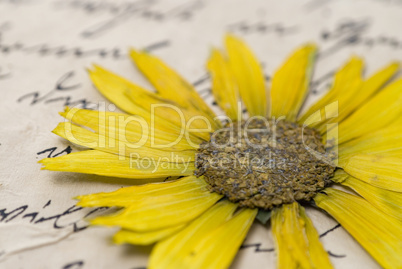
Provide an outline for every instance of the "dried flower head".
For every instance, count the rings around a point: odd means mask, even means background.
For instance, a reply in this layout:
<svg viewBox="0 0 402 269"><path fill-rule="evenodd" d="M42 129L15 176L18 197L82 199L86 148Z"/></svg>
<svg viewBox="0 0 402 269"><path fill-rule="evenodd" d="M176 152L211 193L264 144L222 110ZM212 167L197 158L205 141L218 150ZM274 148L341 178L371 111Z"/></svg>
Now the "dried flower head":
<svg viewBox="0 0 402 269"><path fill-rule="evenodd" d="M114 238L115 243L154 244L148 268L228 268L258 213L271 217L271 225L276 245L278 268L332 268L330 260L320 241L316 230L301 204L325 210L339 222L371 255L384 268L402 268L402 217L401 213L402 205L402 79L387 84L400 68L398 64L392 63L368 78L362 78L363 60L353 56L335 75L331 89L304 113L299 113L307 95L317 47L309 43L296 50L272 77L269 94L260 64L244 42L230 34L226 38L226 52L214 49L207 64L212 80L212 91L217 103L226 114L225 123L219 120L191 85L159 59L143 51L131 50L131 56L138 68L149 80L157 92L148 91L98 66L90 71L90 77L99 91L127 113L121 113L69 108L60 114L68 120L60 124L53 132L75 143L91 149L60 157L42 160L43 169L139 179L162 179L169 177L170 181L122 188L114 192L84 195L77 198L80 206L114 206L123 208L116 215L96 217L91 224L122 227ZM247 108L248 118L242 118L241 100ZM346 192L332 186L340 185L352 191Z"/></svg>

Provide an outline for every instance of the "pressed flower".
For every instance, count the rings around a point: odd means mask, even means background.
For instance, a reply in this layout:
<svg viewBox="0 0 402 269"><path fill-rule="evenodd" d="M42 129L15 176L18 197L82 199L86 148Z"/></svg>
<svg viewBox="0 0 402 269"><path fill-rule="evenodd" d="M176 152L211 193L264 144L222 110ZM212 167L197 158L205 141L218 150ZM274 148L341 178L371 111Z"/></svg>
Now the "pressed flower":
<svg viewBox="0 0 402 269"><path fill-rule="evenodd" d="M60 113L66 120L52 131L67 140L90 149L60 157L42 159L43 169L137 179L171 179L163 182L122 188L113 192L77 196L79 206L87 207L102 206L122 208L117 214L94 218L91 223L95 225L118 226L122 229L114 235L114 242L144 245L154 244L148 268L228 268L255 219L270 219L276 247L278 268L332 268L329 258L319 240L319 235L305 212L304 205L325 210L343 226L381 266L388 268L402 268L402 171L402 80L391 81L399 68L399 64L391 63L368 78L362 76L363 60L354 56L336 72L331 89L304 113L300 111L307 96L317 48L311 43L296 50L274 74L268 91L260 64L245 43L230 34L225 39L226 51L213 49L206 66L212 77L212 92L217 103L228 117L221 122L190 84L159 59L143 51L131 50L130 55L137 67L155 88L156 92L149 91L99 66L89 71L91 79L99 91L126 113L109 112L70 108ZM249 118L243 119L241 101L246 106ZM332 187L341 184L343 191Z"/></svg>

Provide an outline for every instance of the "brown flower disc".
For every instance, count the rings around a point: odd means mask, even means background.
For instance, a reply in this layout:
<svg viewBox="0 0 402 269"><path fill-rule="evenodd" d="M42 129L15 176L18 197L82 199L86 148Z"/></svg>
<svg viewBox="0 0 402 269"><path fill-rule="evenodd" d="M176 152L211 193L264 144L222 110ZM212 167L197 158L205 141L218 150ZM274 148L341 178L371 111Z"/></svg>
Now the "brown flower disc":
<svg viewBox="0 0 402 269"><path fill-rule="evenodd" d="M245 121L228 124L222 129L211 135L210 141L202 143L196 154L196 176L203 176L212 191L224 195L231 201L236 202L245 207L254 208L270 209L279 205L296 201L309 201L318 192L326 187L330 182L329 178L333 176L335 168L328 161L329 157L325 150L320 134L316 130L286 121L260 118L245 122Z"/></svg>

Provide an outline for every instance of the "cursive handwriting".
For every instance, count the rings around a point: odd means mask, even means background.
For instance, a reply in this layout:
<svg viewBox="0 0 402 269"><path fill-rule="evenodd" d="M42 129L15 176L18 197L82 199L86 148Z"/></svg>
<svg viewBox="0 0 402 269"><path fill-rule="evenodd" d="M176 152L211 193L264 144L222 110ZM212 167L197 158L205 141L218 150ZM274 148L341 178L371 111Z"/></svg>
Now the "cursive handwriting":
<svg viewBox="0 0 402 269"><path fill-rule="evenodd" d="M41 103L45 104L52 103L58 101L64 101L63 106L76 106L74 105L80 106L83 108L92 108L97 104L89 103L87 99L83 98L78 100L72 100L71 96L64 94L66 92L77 89L81 87L81 83L71 82L76 72L70 71L61 76L57 81L55 87L49 91L44 94L38 91L31 92L22 96L17 99L17 102L22 102L26 100L31 100L30 105L33 105ZM61 94L63 96L54 96Z"/></svg>
<svg viewBox="0 0 402 269"><path fill-rule="evenodd" d="M39 224L47 222L51 222L54 229L63 229L68 227L72 227L73 232L78 232L85 229L89 226L85 224L79 225L79 222L83 219L99 211L106 210L106 207L101 207L86 209L88 211L83 217L79 216L77 220L70 222L66 224L61 224L62 220L67 216L74 215L78 212L82 211L84 208L73 205L60 213L48 216L45 216L44 213L37 211L29 211L29 205L23 205L16 208L9 209L7 208L0 209L0 222L8 223L15 220L20 219L27 219L29 223L34 224ZM52 204L50 199L43 208L46 208Z"/></svg>
<svg viewBox="0 0 402 269"><path fill-rule="evenodd" d="M85 29L81 32L81 36L88 38L92 38L97 37L105 33L119 25L127 21L137 18L159 22L175 19L181 21L189 20L194 16L196 12L204 7L204 4L202 0L193 0L171 6L164 10L160 5L161 1L153 0L144 0L117 2L115 1L102 1L102 2L91 0L71 0L67 1L58 1L55 7L63 11L67 8L79 10L91 15L101 13L106 13L111 17L95 24Z"/></svg>
<svg viewBox="0 0 402 269"><path fill-rule="evenodd" d="M58 45L54 46L44 43L32 45L28 45L24 43L19 41L12 43L5 43L0 41L0 53L7 54L18 52L29 54L36 54L40 56L55 56L59 58L70 56L78 58L96 56L101 58L124 59L128 58L127 49L117 48L104 48L86 49L79 46L73 47L62 45ZM149 45L143 48L144 50L151 51L168 46L170 41L164 40Z"/></svg>
<svg viewBox="0 0 402 269"><path fill-rule="evenodd" d="M84 261L80 260L78 261L71 262L63 266L62 269L79 269L83 268L84 264L85 264Z"/></svg>
<svg viewBox="0 0 402 269"><path fill-rule="evenodd" d="M257 33L261 34L272 33L281 36L285 35L294 34L298 32L299 28L295 25L290 26L280 22L269 23L261 20L254 22L246 21L242 21L231 24L227 26L228 30L234 32L238 32L242 34L248 34Z"/></svg>
<svg viewBox="0 0 402 269"><path fill-rule="evenodd" d="M53 158L62 155L63 153L68 154L70 154L72 152L72 148L69 146L66 147L66 148L57 153L56 154L57 147L53 147L43 150L39 152L37 152L37 155L39 155L43 154L48 153L47 158Z"/></svg>

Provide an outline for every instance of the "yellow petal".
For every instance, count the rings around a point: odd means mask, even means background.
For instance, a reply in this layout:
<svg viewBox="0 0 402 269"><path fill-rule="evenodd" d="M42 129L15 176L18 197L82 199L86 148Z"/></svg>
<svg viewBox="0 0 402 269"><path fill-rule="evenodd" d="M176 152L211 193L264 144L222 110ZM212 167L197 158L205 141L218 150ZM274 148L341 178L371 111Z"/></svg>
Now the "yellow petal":
<svg viewBox="0 0 402 269"><path fill-rule="evenodd" d="M331 188L326 188L324 194L320 193L315 196L314 200L316 204L330 214L361 244L382 267L387 268L402 268L402 244L401 240L402 228L401 222L383 213L374 207L362 198Z"/></svg>
<svg viewBox="0 0 402 269"><path fill-rule="evenodd" d="M179 231L185 227L183 223L182 225L174 226L159 230L153 231L143 232L139 232L128 230L123 229L116 233L113 238L114 243L118 244L127 243L138 245L149 245L159 241Z"/></svg>
<svg viewBox="0 0 402 269"><path fill-rule="evenodd" d="M378 71L369 78L365 80L360 90L353 95L353 100L344 104L341 108L345 115L349 115L352 112L357 108L358 108L362 105L371 97L377 92L391 79L392 79L399 70L400 64L396 62L391 63ZM338 118L339 122L342 119Z"/></svg>
<svg viewBox="0 0 402 269"><path fill-rule="evenodd" d="M178 138L183 131L181 126L173 124L166 120L154 115L154 122L151 121L151 113L144 110L142 115L134 114L136 115L131 115L123 113L98 111L76 108L65 107L65 111L58 113L66 119L76 124L88 127L97 133L108 134L112 130L112 136L115 130L125 129L124 131L128 136L131 133L141 133L138 129L139 121L145 120L151 130L149 134L154 136L155 139L163 139L166 135L168 140L170 137L172 140ZM122 125L115 126L121 121ZM190 138L196 139L195 135ZM200 143L205 140L199 139Z"/></svg>
<svg viewBox="0 0 402 269"><path fill-rule="evenodd" d="M43 169L55 171L74 172L107 176L138 179L151 178L160 178L172 176L192 175L194 170L194 163L170 163L166 162L156 163L153 160L128 158L120 159L118 155L95 150L80 151L82 152L73 153L59 157L53 158L47 158L38 162L43 164Z"/></svg>
<svg viewBox="0 0 402 269"><path fill-rule="evenodd" d="M215 193L211 193L206 189L200 189L192 191L173 195L153 196L145 198L123 209L122 212L112 216L103 216L95 219L90 223L97 225L120 226L123 228L140 232L156 230L178 225L183 224L192 220L199 216L219 200L222 196Z"/></svg>
<svg viewBox="0 0 402 269"><path fill-rule="evenodd" d="M286 204L278 208L276 208L272 211L271 218L272 231L274 236L277 254L277 268L309 268L311 263L308 251L306 240L303 229L304 223L300 218L298 212L299 210L297 202L292 204Z"/></svg>
<svg viewBox="0 0 402 269"><path fill-rule="evenodd" d="M343 121L339 123L338 129L339 131L339 142L340 144L374 131L378 130L390 124L401 117L402 111L402 78L389 85L372 98L357 110L350 116Z"/></svg>
<svg viewBox="0 0 402 269"><path fill-rule="evenodd" d="M104 206L109 207L114 206L123 207L127 207L133 204L139 204L142 200L146 200L149 198L173 195L177 195L181 193L185 194L186 193L199 190L206 191L207 183L201 178L197 178L194 176L189 176L173 181L157 183L152 183L138 186L134 186L121 188L113 192L103 193L98 193L80 196L76 198L80 201L76 205L84 207Z"/></svg>
<svg viewBox="0 0 402 269"><path fill-rule="evenodd" d="M345 173L347 175L345 179L340 183L351 188L363 197L374 206L382 212L387 214L402 221L402 193L378 188L362 181L354 177L350 176Z"/></svg>
<svg viewBox="0 0 402 269"><path fill-rule="evenodd" d="M212 78L212 91L214 95L215 99L218 104L230 119L234 121L238 120L238 103L239 99L238 94L238 87L236 81L235 76L230 68L228 61L227 61L219 50L213 49L210 57L208 61L207 66Z"/></svg>
<svg viewBox="0 0 402 269"><path fill-rule="evenodd" d="M232 35L226 35L225 42L226 48L228 55L230 68L235 76L236 81L240 95L247 109L250 116L261 116L265 117L267 114L267 96L264 75L260 64L248 46L240 39Z"/></svg>
<svg viewBox="0 0 402 269"><path fill-rule="evenodd" d="M193 263L190 263L193 249L210 233L215 230L224 223L229 220L236 209L237 205L225 200L216 204L188 225L185 229L161 242L157 243L151 254L150 260L148 265L150 269L155 268L173 268L177 269L184 268L195 268ZM219 244L217 241L212 244Z"/></svg>
<svg viewBox="0 0 402 269"><path fill-rule="evenodd" d="M122 77L111 72L97 65L94 65L94 69L88 70L92 81L99 91L123 110L131 114L137 114L144 117L149 115L143 115L145 111L146 114L150 114L152 104L162 104L179 106L177 104L170 100L165 99L127 80ZM120 104L126 104L123 106Z"/></svg>
<svg viewBox="0 0 402 269"><path fill-rule="evenodd" d="M175 104L173 101L163 98L154 93L143 88L112 72L107 70L100 66L94 65L94 70L89 70L91 79L97 87L102 93L106 93L113 96L119 93L119 95L123 96L128 100L130 100L131 104L136 103L149 110L149 107L145 106L155 103L162 103ZM142 99L134 102L128 98L128 94L132 94L136 97Z"/></svg>
<svg viewBox="0 0 402 269"><path fill-rule="evenodd" d="M160 124L164 121L169 121L176 126L180 127L180 134L185 133L186 137L189 134L200 138L205 141L210 139L210 134L219 127L206 117L202 115L201 116L199 111L190 110L186 109L180 107L175 104L171 104L164 102L166 103L152 103L146 108L150 116L151 127L155 121ZM129 91L128 97L134 101L136 100L141 101L141 98L137 98L133 95L131 91Z"/></svg>
<svg viewBox="0 0 402 269"><path fill-rule="evenodd" d="M326 118L320 122L315 126L310 126L317 129L323 135L329 132L331 128L333 128L340 122L346 118L355 108L354 103L357 98L358 93L361 92L364 84L360 72L359 75L351 79L348 84L343 86L347 91L338 96L337 100L336 105L329 105L325 107ZM362 71L362 68L359 70Z"/></svg>
<svg viewBox="0 0 402 269"><path fill-rule="evenodd" d="M335 87L339 87L337 98L331 101L337 101L337 106L329 106L328 104L323 108L321 113L325 111L326 119L310 127L317 128L323 135L326 132L329 124L334 123L341 122L373 96L377 92L382 88L382 86L392 78L399 69L399 64L393 63L384 68L373 75L368 79L363 82L361 76L363 65L361 60L354 60L361 63L360 65L356 64L354 66L353 72L351 72L352 76L348 77L347 80L343 79L339 81L341 83L335 83ZM335 109L332 112L331 109Z"/></svg>
<svg viewBox="0 0 402 269"><path fill-rule="evenodd" d="M243 209L234 216L234 217L210 233L193 248L191 253L195 253L191 257L188 263L193 268L197 268L201 269L209 267L212 268L228 268L232 262L246 236L258 212L258 209Z"/></svg>
<svg viewBox="0 0 402 269"><path fill-rule="evenodd" d="M185 138L182 131L179 128L175 129L171 129L169 125L165 125L166 121L163 121L162 126L157 126L149 121L137 115L130 115L122 113L96 111L76 108L71 109L67 107L64 112L60 112L61 115L75 124L87 127L93 130L94 132L112 139L123 137L123 140L134 141L139 141L146 137L144 146L155 148L167 148L171 151L179 151L183 150L194 149L193 145L190 145ZM191 140L194 141L202 142L202 140L197 140L195 136L191 136Z"/></svg>
<svg viewBox="0 0 402 269"><path fill-rule="evenodd" d="M341 183L345 181L350 175L345 172L345 171L341 169L337 169L335 172L335 174L329 179L337 183Z"/></svg>
<svg viewBox="0 0 402 269"><path fill-rule="evenodd" d="M108 99L115 104L121 109L131 114L136 114L136 110L134 105L132 101L127 97L125 93L127 85L138 88L138 90L144 91L143 89L137 86L132 84L128 81L111 73L110 74L112 75L104 77L103 71L107 71L96 65L94 70L88 70L89 76L93 83L100 92ZM115 87L117 83L120 87Z"/></svg>
<svg viewBox="0 0 402 269"><path fill-rule="evenodd" d="M206 117L214 127L215 130L220 127L219 121L213 120L216 116L195 90L193 86L190 84L162 61L156 57L151 55L144 51L137 51L131 48L130 53L131 57L140 71L144 74L157 90L161 97L174 101L182 107L191 111L196 111L198 115Z"/></svg>
<svg viewBox="0 0 402 269"><path fill-rule="evenodd" d="M315 57L317 48L312 44L307 44L294 52L274 75L272 80L271 93L271 116L278 118L285 115L287 120L294 121L307 95Z"/></svg>
<svg viewBox="0 0 402 269"><path fill-rule="evenodd" d="M135 141L131 141L128 139L124 129L119 132L114 132L111 137L111 132L106 136L98 133L98 134L68 122L62 122L52 132L74 143L84 147L91 148L106 152L137 159L144 159L144 158L152 160L156 162L175 162L179 163L194 162L195 156L195 149L177 151L173 151L168 148L160 149L149 146L147 147L148 134L146 128L141 128L145 135L138 136Z"/></svg>
<svg viewBox="0 0 402 269"><path fill-rule="evenodd" d="M125 111L139 116L157 126L162 126L167 125L171 128L177 127L179 131L183 129L188 129L189 120L193 118L190 126L197 129L205 129L211 126L211 130L208 130L203 133L195 133L196 136L203 137L205 141L209 139L209 132L217 128L217 124L213 120L206 118L203 120L197 119L202 113L197 110L191 110L181 107L181 105L171 100L166 99L156 94L146 90L105 69L95 65L95 69L90 72L92 80L96 81L96 85L101 92L106 92L112 95L116 93L124 95L125 100L131 101L130 111Z"/></svg>
<svg viewBox="0 0 402 269"><path fill-rule="evenodd" d="M338 119L339 109L341 109L340 102L346 105L346 101L351 97L351 93L353 93L360 89L361 83L361 75L363 67L363 59L354 56L340 69L335 73L334 82L330 90L318 101L309 108L298 120L301 124L312 122L311 117L316 117L314 116L318 111L319 120L314 120L313 124L309 124L310 127L319 128L332 118ZM322 114L324 118L320 118Z"/></svg>
<svg viewBox="0 0 402 269"><path fill-rule="evenodd" d="M305 233L308 241L308 245L310 256L312 263L313 267L321 269L322 268L333 268L331 263L327 252L324 248L319 240L319 235L314 227L312 222L305 212L304 208L300 206L300 217L304 220L305 228Z"/></svg>
<svg viewBox="0 0 402 269"><path fill-rule="evenodd" d="M387 157L383 156L359 154L360 155L354 155L345 162L339 164L347 173L371 185L381 188L399 192L402 192L402 173L401 169L402 165L402 158Z"/></svg>
<svg viewBox="0 0 402 269"><path fill-rule="evenodd" d="M277 268L332 268L328 255L322 246L319 240L319 236L310 220L305 213L304 209L297 203L295 202L291 204L286 204L278 208L273 209L271 217L271 223L276 245L276 249L278 253L277 264Z"/></svg>
<svg viewBox="0 0 402 269"><path fill-rule="evenodd" d="M390 126L371 133L366 134L356 139L347 142L340 145L338 149L339 155L342 159L348 159L351 155L360 153L373 154L392 157L402 157L402 124L398 123L394 123Z"/></svg>

